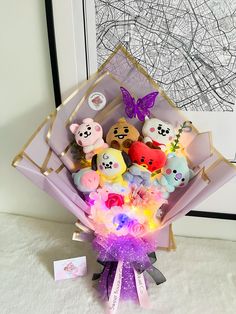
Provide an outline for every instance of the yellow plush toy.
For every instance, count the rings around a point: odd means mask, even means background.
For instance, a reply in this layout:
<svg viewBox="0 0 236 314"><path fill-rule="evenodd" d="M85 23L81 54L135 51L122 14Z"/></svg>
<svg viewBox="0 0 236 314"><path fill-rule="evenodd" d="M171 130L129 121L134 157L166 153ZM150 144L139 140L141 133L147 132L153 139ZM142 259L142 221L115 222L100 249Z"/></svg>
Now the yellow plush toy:
<svg viewBox="0 0 236 314"><path fill-rule="evenodd" d="M138 141L138 140L140 136L139 132L133 125L128 123L124 117L123 117L119 119L117 123L112 126L108 132L106 137L106 141L109 146L116 149L124 151L127 153L132 143Z"/></svg>
<svg viewBox="0 0 236 314"><path fill-rule="evenodd" d="M122 175L124 174L128 167L132 165L131 161L129 157L125 152L117 150L113 148L107 148L100 152L100 153L93 156L92 161L92 169L97 171L99 173L100 177L100 186L104 186L105 183L118 183L122 185L126 185L126 183L123 179Z"/></svg>

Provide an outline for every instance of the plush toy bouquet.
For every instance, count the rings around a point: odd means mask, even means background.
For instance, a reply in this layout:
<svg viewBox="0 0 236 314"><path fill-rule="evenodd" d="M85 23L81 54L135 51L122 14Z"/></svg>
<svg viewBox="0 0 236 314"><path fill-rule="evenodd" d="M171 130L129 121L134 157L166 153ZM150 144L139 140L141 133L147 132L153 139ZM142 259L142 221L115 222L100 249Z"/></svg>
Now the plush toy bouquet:
<svg viewBox="0 0 236 314"><path fill-rule="evenodd" d="M137 301L144 307L149 307L147 288L149 277L158 285L165 281L165 276L153 265L156 261L155 251L162 248L170 249L174 247L171 224L174 220L184 215L235 175L235 168L215 150L211 143L210 133L199 133L191 122L187 120L166 95L123 47L118 47L114 53L96 73L76 90L56 111L49 115L14 160L13 165L37 185L51 195L72 212L79 221L75 224L82 230L72 235L75 240L90 241L98 256L98 262L103 266L100 274L94 274L93 279L98 280L98 285L101 296L107 301L109 312L113 313L117 310L119 299L131 299Z"/></svg>

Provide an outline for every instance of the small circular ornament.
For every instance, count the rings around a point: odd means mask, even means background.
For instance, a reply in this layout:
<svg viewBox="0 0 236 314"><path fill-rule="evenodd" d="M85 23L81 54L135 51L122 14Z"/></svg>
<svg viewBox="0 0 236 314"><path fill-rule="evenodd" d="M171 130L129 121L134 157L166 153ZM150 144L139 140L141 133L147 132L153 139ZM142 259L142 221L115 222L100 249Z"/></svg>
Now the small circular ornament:
<svg viewBox="0 0 236 314"><path fill-rule="evenodd" d="M104 108L106 104L106 98L103 93L98 92L94 92L90 94L88 98L88 103L91 109L98 111Z"/></svg>

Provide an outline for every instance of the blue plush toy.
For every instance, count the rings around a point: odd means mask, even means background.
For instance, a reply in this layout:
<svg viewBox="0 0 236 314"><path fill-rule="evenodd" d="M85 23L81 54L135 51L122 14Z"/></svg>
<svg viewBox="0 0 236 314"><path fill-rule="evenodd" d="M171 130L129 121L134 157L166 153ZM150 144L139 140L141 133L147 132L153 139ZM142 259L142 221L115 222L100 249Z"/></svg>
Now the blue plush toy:
<svg viewBox="0 0 236 314"><path fill-rule="evenodd" d="M167 161L165 167L163 167L160 176L154 180L154 185L158 186L160 187L162 192L163 192L163 197L167 199L168 198L170 193L174 191L176 187L183 187L187 185L190 179L192 179L194 175L194 173L188 166L186 158L183 156L177 156L176 153L169 153L167 156Z"/></svg>
<svg viewBox="0 0 236 314"><path fill-rule="evenodd" d="M142 185L145 186L150 186L151 184L151 172L143 167L139 165L135 164L133 164L123 176L123 178L131 184L134 184L138 186Z"/></svg>

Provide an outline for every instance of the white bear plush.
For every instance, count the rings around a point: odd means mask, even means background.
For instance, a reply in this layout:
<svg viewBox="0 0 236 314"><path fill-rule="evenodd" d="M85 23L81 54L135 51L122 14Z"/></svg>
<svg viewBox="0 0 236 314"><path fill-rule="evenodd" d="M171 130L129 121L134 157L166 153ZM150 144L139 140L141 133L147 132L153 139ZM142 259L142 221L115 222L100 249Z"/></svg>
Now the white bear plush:
<svg viewBox="0 0 236 314"><path fill-rule="evenodd" d="M154 144L154 146L159 146L162 150L166 150L166 145L173 141L174 137L175 137L175 133L174 129L172 125L156 118L152 118L150 119L146 116L145 121L142 129L142 133L144 138L144 143L146 143L150 142Z"/></svg>

